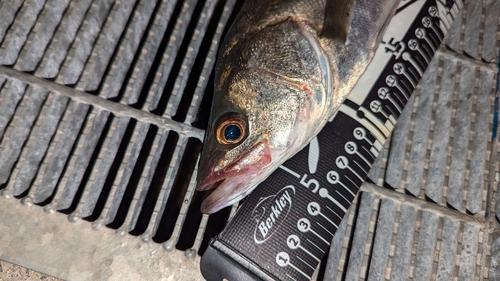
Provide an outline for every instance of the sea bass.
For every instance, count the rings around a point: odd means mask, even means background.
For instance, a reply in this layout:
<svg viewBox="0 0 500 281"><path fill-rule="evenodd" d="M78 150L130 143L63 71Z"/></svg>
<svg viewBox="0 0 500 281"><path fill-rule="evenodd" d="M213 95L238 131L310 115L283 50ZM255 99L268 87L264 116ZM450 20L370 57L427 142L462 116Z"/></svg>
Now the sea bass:
<svg viewBox="0 0 500 281"><path fill-rule="evenodd" d="M202 203L201 210L205 213L213 213L242 199L284 162L298 152L316 136L341 105L369 64L380 41L385 28L401 0L248 0L244 4L220 49L215 71L215 89L211 112L198 169L198 191L214 190Z"/></svg>

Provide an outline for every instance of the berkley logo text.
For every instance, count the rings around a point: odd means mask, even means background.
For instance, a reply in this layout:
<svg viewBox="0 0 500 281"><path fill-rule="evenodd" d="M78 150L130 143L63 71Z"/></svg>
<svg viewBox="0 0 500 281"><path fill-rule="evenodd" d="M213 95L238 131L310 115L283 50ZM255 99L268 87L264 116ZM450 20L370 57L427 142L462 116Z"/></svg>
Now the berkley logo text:
<svg viewBox="0 0 500 281"><path fill-rule="evenodd" d="M272 235L279 228L282 221L287 217L292 205L292 197L295 193L295 188L291 184L282 189L276 194L272 196L261 198L259 202L253 211L253 216L257 224L254 233L254 243L260 244L269 239Z"/></svg>

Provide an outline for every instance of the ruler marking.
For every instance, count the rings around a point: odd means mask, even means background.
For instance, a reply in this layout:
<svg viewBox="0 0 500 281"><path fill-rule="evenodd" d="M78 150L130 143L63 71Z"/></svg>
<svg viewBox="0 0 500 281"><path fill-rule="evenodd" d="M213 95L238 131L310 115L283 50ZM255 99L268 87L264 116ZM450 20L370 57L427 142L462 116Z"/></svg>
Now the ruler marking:
<svg viewBox="0 0 500 281"><path fill-rule="evenodd" d="M368 174L368 172L355 160L352 161L361 169L364 174ZM361 179L364 180L364 179L365 178Z"/></svg>
<svg viewBox="0 0 500 281"><path fill-rule="evenodd" d="M308 239L306 239L306 240L317 248L324 254L325 252L322 248L318 247L315 243Z"/></svg>
<svg viewBox="0 0 500 281"><path fill-rule="evenodd" d="M304 247L300 246L299 247L299 248L308 254L317 261L320 262L320 259L319 259L314 255L306 249Z"/></svg>
<svg viewBox="0 0 500 281"><path fill-rule="evenodd" d="M288 265L303 275L304 277L309 278L311 277L306 274L301 270L297 267L291 263L288 263Z"/></svg>
<svg viewBox="0 0 500 281"><path fill-rule="evenodd" d="M347 209L334 198L333 197L329 195L328 190L326 188L322 188L319 190L319 194L322 198L326 198L332 201L333 202L340 208L345 212L347 212Z"/></svg>
<svg viewBox="0 0 500 281"><path fill-rule="evenodd" d="M362 181L365 179L359 175L351 166L347 166L350 171L355 175Z"/></svg>
<svg viewBox="0 0 500 281"><path fill-rule="evenodd" d="M328 229L323 226L318 222L316 223L327 232L333 237L335 235L328 230Z"/></svg>
<svg viewBox="0 0 500 281"><path fill-rule="evenodd" d="M282 165L281 165L278 167L285 171L297 178L300 178L300 175L297 173L286 167Z"/></svg>
<svg viewBox="0 0 500 281"><path fill-rule="evenodd" d="M357 114L356 110L344 104L342 104L338 110L346 114L355 120L357 120L359 123L370 131L379 142L384 142L386 138L382 135L380 131L371 123L363 118L363 119L356 118Z"/></svg>
<svg viewBox="0 0 500 281"><path fill-rule="evenodd" d="M349 202L349 200L341 193L337 190L334 191L341 196L346 202Z"/></svg>
<svg viewBox="0 0 500 281"><path fill-rule="evenodd" d="M370 166L372 163L369 162L360 152L356 152L356 154Z"/></svg>
<svg viewBox="0 0 500 281"><path fill-rule="evenodd" d="M371 148L369 149L363 146L362 147L373 159L374 161L376 158L376 156L372 153L371 149L373 149L373 147L369 147Z"/></svg>
<svg viewBox="0 0 500 281"><path fill-rule="evenodd" d="M341 181L337 182L346 190L354 196L352 197L355 197L355 193L354 193L345 185Z"/></svg>
<svg viewBox="0 0 500 281"><path fill-rule="evenodd" d="M379 136L382 138L380 139L377 138L379 141L383 143L387 138L390 134L390 133L376 116L373 115L371 111L363 107L360 107L359 110L361 111L365 114L364 119L366 119L370 122L376 126L376 129L374 126L375 131L372 132L381 132L385 135L383 136Z"/></svg>
<svg viewBox="0 0 500 281"><path fill-rule="evenodd" d="M296 258L303 262L303 263L309 267L313 270L315 270L315 268L313 267L301 258L298 256L296 256Z"/></svg>
<svg viewBox="0 0 500 281"><path fill-rule="evenodd" d="M328 206L325 207L328 209L333 213L340 219L342 219L342 217L340 216L333 210Z"/></svg>
<svg viewBox="0 0 500 281"><path fill-rule="evenodd" d="M326 240L320 235L316 232L314 230L310 229L309 231L310 231L314 234L324 242L328 245L331 244Z"/></svg>

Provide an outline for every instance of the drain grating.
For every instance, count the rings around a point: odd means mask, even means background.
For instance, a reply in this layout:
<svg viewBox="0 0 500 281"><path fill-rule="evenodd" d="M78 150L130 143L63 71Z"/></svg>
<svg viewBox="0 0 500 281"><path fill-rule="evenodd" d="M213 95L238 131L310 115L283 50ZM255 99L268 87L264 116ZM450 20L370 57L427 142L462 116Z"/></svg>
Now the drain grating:
<svg viewBox="0 0 500 281"><path fill-rule="evenodd" d="M67 279L150 279L199 280L198 257L206 249L209 239L220 232L235 209L230 207L210 216L200 214L199 206L207 194L194 191L196 167L211 104L213 79L212 72L219 43L227 25L234 17L243 1L227 0L164 0L14 0L0 2L0 195L0 258ZM481 280L498 276L498 222L493 215L485 219L485 213L496 213L497 188L490 178L497 171L491 135L497 50L500 46L498 27L500 0L466 1L462 16L454 22L444 46L440 48L396 128L391 141L369 177L374 184L365 184L340 229L335 237L326 269L318 278L327 280L356 279L395 280ZM71 221L90 221L66 224L61 213Z"/></svg>

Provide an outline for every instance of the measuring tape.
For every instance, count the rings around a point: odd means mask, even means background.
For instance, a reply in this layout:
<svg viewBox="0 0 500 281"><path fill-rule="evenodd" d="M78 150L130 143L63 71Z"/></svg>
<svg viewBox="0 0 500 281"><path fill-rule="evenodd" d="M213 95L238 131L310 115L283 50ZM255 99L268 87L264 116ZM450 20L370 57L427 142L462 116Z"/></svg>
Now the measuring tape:
<svg viewBox="0 0 500 281"><path fill-rule="evenodd" d="M261 279L268 280L310 280L320 262L328 252L331 240L376 158L382 151L384 143L391 133L399 116L448 30L454 18L458 16L463 4L462 0L402 0L371 63L343 104L317 137L305 148L285 163L251 193L219 236L212 240L201 260L201 271L208 281L226 279L232 281Z"/></svg>

